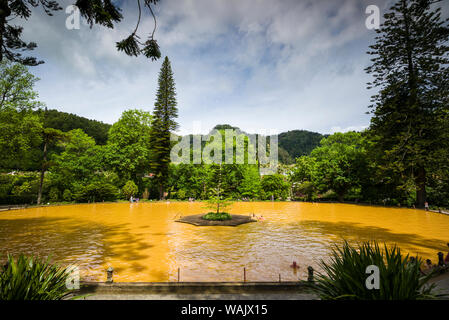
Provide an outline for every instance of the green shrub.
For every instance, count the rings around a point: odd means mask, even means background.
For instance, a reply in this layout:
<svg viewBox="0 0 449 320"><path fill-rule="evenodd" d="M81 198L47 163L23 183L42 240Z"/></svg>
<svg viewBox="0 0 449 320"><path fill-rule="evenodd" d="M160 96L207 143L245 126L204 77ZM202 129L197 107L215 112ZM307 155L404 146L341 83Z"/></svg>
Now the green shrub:
<svg viewBox="0 0 449 320"><path fill-rule="evenodd" d="M262 177L261 184L261 198L267 200L271 200L272 196L274 200L281 199L286 199L289 194L290 184L286 181L284 176L280 174L274 174L270 175L266 175Z"/></svg>
<svg viewBox="0 0 449 320"><path fill-rule="evenodd" d="M149 198L149 194L150 196L148 189L149 188L145 188L144 193L143 191L142 198L146 200L150 199Z"/></svg>
<svg viewBox="0 0 449 320"><path fill-rule="evenodd" d="M74 184L75 190L73 197L76 201L83 202L91 201L94 202L105 201L109 201L116 200L118 196L118 189L113 185L103 181L96 181L86 185Z"/></svg>
<svg viewBox="0 0 449 320"><path fill-rule="evenodd" d="M186 192L182 189L181 189L177 191L176 196L177 199L182 200L186 199Z"/></svg>
<svg viewBox="0 0 449 320"><path fill-rule="evenodd" d="M66 286L66 282L70 274L70 269L51 264L47 261L37 258L20 255L16 261L13 256L8 255L8 263L0 269L0 300L60 300L67 296L70 292Z"/></svg>
<svg viewBox="0 0 449 320"><path fill-rule="evenodd" d="M299 194L299 198L308 201L314 200L316 197L316 192L315 187L312 182L308 181L304 181L304 182L296 184L294 188L294 193Z"/></svg>
<svg viewBox="0 0 449 320"><path fill-rule="evenodd" d="M53 186L50 190L49 195L49 201L55 203L53 202L58 202L59 198L59 192L58 188L54 187Z"/></svg>
<svg viewBox="0 0 449 320"><path fill-rule="evenodd" d="M134 181L130 180L126 182L126 183L122 189L122 194L126 197L124 198L128 199L132 196L134 196L137 194L138 190L138 188Z"/></svg>
<svg viewBox="0 0 449 320"><path fill-rule="evenodd" d="M420 271L421 259L412 260L408 255L402 256L399 248L395 246L389 248L385 245L382 251L376 242L364 242L357 247L352 247L345 241L342 248L335 246L332 252L330 263L321 261L321 267L324 271L318 274L315 289L322 299L382 300L404 300L431 299L436 297L433 292L434 285L426 285L432 274L423 277ZM368 289L365 284L367 277L366 268L371 265L379 267L380 279L379 289Z"/></svg>
<svg viewBox="0 0 449 320"><path fill-rule="evenodd" d="M72 200L72 193L69 189L65 189L67 190L64 190L63 195L63 200L69 202L73 201Z"/></svg>
<svg viewBox="0 0 449 320"><path fill-rule="evenodd" d="M222 212L218 213L214 212L210 212L208 213L201 218L203 219L213 221L220 221L231 220L232 218L230 214L228 213Z"/></svg>
<svg viewBox="0 0 449 320"><path fill-rule="evenodd" d="M338 199L338 197L336 193L332 190L329 190L320 195L320 199L322 200L333 201Z"/></svg>
<svg viewBox="0 0 449 320"><path fill-rule="evenodd" d="M38 186L39 180L39 176L35 173L17 173L14 175L4 174L0 174L0 204L22 204L35 202L37 197Z"/></svg>

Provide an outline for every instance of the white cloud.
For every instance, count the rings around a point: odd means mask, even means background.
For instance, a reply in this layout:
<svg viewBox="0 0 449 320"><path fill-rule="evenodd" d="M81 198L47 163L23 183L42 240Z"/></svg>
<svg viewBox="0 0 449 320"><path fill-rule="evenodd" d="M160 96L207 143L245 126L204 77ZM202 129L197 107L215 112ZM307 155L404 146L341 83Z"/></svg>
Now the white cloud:
<svg viewBox="0 0 449 320"><path fill-rule="evenodd" d="M369 78L362 69L370 62L366 51L375 34L364 27L365 6L378 2L382 8L386 0L370 1L344 0L340 1L254 0L178 0L161 2L156 11L158 18L157 38L163 54L169 56L175 74L181 131L189 131L193 121L201 121L206 131L218 123L229 123L243 128L272 128L281 131L300 129L329 132L337 128L362 127L368 125L370 117L365 114L371 93L364 88ZM157 87L157 78L161 62L152 62L142 57L134 59L116 51L115 44L133 30L137 14L134 2L126 2L124 21L113 30L96 26L92 29L82 24L80 30L65 30L65 13L49 18L37 9L25 27L25 37L36 41L40 47L34 51L47 63L33 69L42 80L38 85L41 98L50 107L111 123L117 120L123 110L130 108L152 109ZM141 36L150 33L154 27L150 15L145 15L141 25Z"/></svg>
<svg viewBox="0 0 449 320"><path fill-rule="evenodd" d="M366 126L351 126L344 128L342 128L338 126L334 127L332 127L330 133L343 132L355 131L359 132L364 130L368 127Z"/></svg>

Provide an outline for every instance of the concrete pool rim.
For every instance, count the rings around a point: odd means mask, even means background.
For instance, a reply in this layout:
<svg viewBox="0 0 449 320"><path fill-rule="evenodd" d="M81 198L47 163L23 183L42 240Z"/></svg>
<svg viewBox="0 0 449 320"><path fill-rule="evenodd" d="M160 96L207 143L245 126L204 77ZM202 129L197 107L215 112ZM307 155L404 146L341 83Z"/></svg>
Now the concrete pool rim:
<svg viewBox="0 0 449 320"><path fill-rule="evenodd" d="M207 220L203 219L204 214L198 214L194 215L184 216L174 221L181 223L185 223L197 226L234 226L234 227L239 225L254 222L258 222L250 216L246 215L240 215L232 214L232 219L230 220L217 221Z"/></svg>

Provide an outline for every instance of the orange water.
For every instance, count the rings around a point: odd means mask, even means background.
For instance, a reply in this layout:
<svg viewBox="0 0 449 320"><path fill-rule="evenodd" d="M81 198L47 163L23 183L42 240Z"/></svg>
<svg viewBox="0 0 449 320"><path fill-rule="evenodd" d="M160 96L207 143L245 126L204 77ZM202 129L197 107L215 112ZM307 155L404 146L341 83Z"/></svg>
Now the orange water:
<svg viewBox="0 0 449 320"><path fill-rule="evenodd" d="M21 253L51 256L53 260L66 264L78 264L83 280L105 281L106 276L105 269L111 265L115 270L114 281L177 281L179 267L181 281L239 281L243 279L243 268L247 269L247 281L279 281L279 273L282 280L306 279L307 266L317 267L319 260L328 256L331 244L346 239L352 242L374 239L391 244L396 243L406 252L437 261L437 251L447 252L446 244L449 240L449 216L412 209L398 209L340 204L320 204L289 202L239 202L232 206L231 213L264 215L265 221L232 227L198 227L173 221L176 215L187 215L205 212L204 204L180 202L160 203L122 203L58 206L0 212L0 260L4 260L5 253ZM293 260L300 264L300 269L296 273L289 267Z"/></svg>

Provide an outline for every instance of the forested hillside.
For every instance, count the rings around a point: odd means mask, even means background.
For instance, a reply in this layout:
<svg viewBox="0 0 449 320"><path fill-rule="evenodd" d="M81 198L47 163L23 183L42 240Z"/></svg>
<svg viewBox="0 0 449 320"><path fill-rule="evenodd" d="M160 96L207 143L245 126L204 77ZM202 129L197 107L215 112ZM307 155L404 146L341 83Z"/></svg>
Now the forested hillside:
<svg viewBox="0 0 449 320"><path fill-rule="evenodd" d="M45 113L44 118L44 126L48 128L52 128L67 132L74 129L81 129L87 134L95 139L96 144L102 145L106 144L108 136L108 132L111 126L112 125L95 120L88 119L71 113L62 112L57 110L41 110L35 112L40 112Z"/></svg>
<svg viewBox="0 0 449 320"><path fill-rule="evenodd" d="M322 139L327 136L319 133L302 130L294 130L290 131L281 133L278 137L279 147L285 150L293 160L298 157L305 155L309 155L312 150L317 147ZM282 157L280 160L282 161Z"/></svg>

